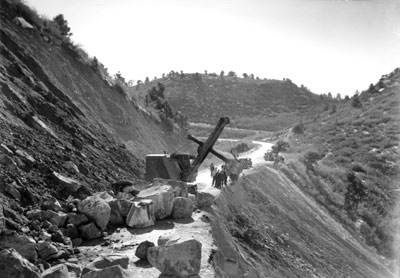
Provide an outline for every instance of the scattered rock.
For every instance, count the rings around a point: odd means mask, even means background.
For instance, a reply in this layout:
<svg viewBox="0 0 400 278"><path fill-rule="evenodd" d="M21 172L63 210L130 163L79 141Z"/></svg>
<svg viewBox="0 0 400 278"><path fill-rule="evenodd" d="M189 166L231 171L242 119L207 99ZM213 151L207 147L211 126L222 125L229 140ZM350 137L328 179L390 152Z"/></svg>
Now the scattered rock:
<svg viewBox="0 0 400 278"><path fill-rule="evenodd" d="M138 199L152 199L154 206L154 211L156 220L160 220L165 218L171 215L173 206L173 199L175 198L176 192L179 188L175 189L169 185L162 185L160 186L153 186L143 190L135 197Z"/></svg>
<svg viewBox="0 0 400 278"><path fill-rule="evenodd" d="M131 193L127 192L119 192L116 194L116 198L118 199L122 199L129 200L134 198L134 197Z"/></svg>
<svg viewBox="0 0 400 278"><path fill-rule="evenodd" d="M78 265L74 263L68 262L64 264L67 268L70 275L71 276L75 278L76 276L76 278L80 277L82 272L82 268Z"/></svg>
<svg viewBox="0 0 400 278"><path fill-rule="evenodd" d="M203 208L210 207L214 202L215 197L211 194L206 192L198 192L196 196L196 199L198 208Z"/></svg>
<svg viewBox="0 0 400 278"><path fill-rule="evenodd" d="M136 228L143 228L151 226L153 226L155 222L154 208L152 200L140 200L142 201L135 202L133 203L126 219L126 224L131 227Z"/></svg>
<svg viewBox="0 0 400 278"><path fill-rule="evenodd" d="M14 154L12 150L4 144L0 144L0 153L7 154L5 155L13 156Z"/></svg>
<svg viewBox="0 0 400 278"><path fill-rule="evenodd" d="M68 215L65 213L61 211L57 212L50 210L45 210L47 211L42 211L41 215L43 219L48 221L52 224L57 226L58 227L63 227L66 222Z"/></svg>
<svg viewBox="0 0 400 278"><path fill-rule="evenodd" d="M192 201L188 198L184 197L176 197L173 202L173 206L172 217L175 219L180 219L191 218L193 210L193 205Z"/></svg>
<svg viewBox="0 0 400 278"><path fill-rule="evenodd" d="M71 178L66 177L56 172L52 172L51 178L53 182L54 185L59 187L59 192L64 196L74 195L75 192L76 194L78 190L81 186L81 184L77 181Z"/></svg>
<svg viewBox="0 0 400 278"><path fill-rule="evenodd" d="M38 268L23 257L15 249L11 248L9 249L4 249L0 251L0 263L1 277L7 277L36 278L40 277Z"/></svg>
<svg viewBox="0 0 400 278"><path fill-rule="evenodd" d="M76 174L80 173L80 172L77 166L71 161L67 161L63 163L63 167L71 174Z"/></svg>
<svg viewBox="0 0 400 278"><path fill-rule="evenodd" d="M195 194L193 194L189 193L188 196L188 197L192 202L193 206L193 210L196 210L197 208L197 199Z"/></svg>
<svg viewBox="0 0 400 278"><path fill-rule="evenodd" d="M51 225L48 229L48 230L50 233L54 233L58 231L59 229L57 225L51 224Z"/></svg>
<svg viewBox="0 0 400 278"><path fill-rule="evenodd" d="M72 239L78 238L79 237L77 228L76 227L74 224L67 224L67 232L68 236Z"/></svg>
<svg viewBox="0 0 400 278"><path fill-rule="evenodd" d="M3 207L0 203L0 235L1 233L4 229L6 229L6 225L3 209Z"/></svg>
<svg viewBox="0 0 400 278"><path fill-rule="evenodd" d="M32 238L25 235L12 235L8 236L1 236L0 239L0 248L13 248L20 253L23 257L32 262L34 262L38 257L36 250L36 241Z"/></svg>
<svg viewBox="0 0 400 278"><path fill-rule="evenodd" d="M66 266L63 264L58 264L46 270L41 274L41 278L70 278L70 277L67 266Z"/></svg>
<svg viewBox="0 0 400 278"><path fill-rule="evenodd" d="M10 196L19 201L21 200L21 194L20 192L14 184L8 184L5 188L5 193L9 194Z"/></svg>
<svg viewBox="0 0 400 278"><path fill-rule="evenodd" d="M17 168L17 164L9 155L5 154L0 154L0 164L10 169L11 170L15 170Z"/></svg>
<svg viewBox="0 0 400 278"><path fill-rule="evenodd" d="M51 236L51 240L54 242L63 243L65 243L64 238L64 237L63 233L59 230L57 231Z"/></svg>
<svg viewBox="0 0 400 278"><path fill-rule="evenodd" d="M131 186L134 184L130 181L124 180L120 180L122 181L118 181L111 184L111 186L116 194L119 192L120 192L126 187Z"/></svg>
<svg viewBox="0 0 400 278"><path fill-rule="evenodd" d="M80 246L82 243L82 238L74 238L76 239L72 239L72 244L75 248L75 246Z"/></svg>
<svg viewBox="0 0 400 278"><path fill-rule="evenodd" d="M88 222L89 222L89 220L86 216L82 214L73 213L69 213L67 214L68 216L67 222L68 224L72 224L76 227L77 227Z"/></svg>
<svg viewBox="0 0 400 278"><path fill-rule="evenodd" d="M93 222L90 222L90 223L83 225L78 228L80 235L82 239L89 240L97 238L100 238L102 235L101 231L99 230ZM77 246L76 244L75 246Z"/></svg>
<svg viewBox="0 0 400 278"><path fill-rule="evenodd" d="M167 242L166 244L162 246L150 247L148 250L148 260L150 264L160 270L162 274L169 275L175 277L186 277L192 275L198 274L200 270L201 258L201 252L202 244L196 240L193 239L185 241L176 243L171 243Z"/></svg>
<svg viewBox="0 0 400 278"><path fill-rule="evenodd" d="M120 212L119 201L120 200L114 199L113 200L108 202L109 207L110 205L111 210L110 219L109 223L112 225L122 225L124 222L124 220Z"/></svg>
<svg viewBox="0 0 400 278"><path fill-rule="evenodd" d="M100 258L99 258L92 262L87 265L86 266L82 271L82 275L84 275L92 271L96 271L114 266L119 266L127 270L129 262L129 257L124 255L112 254L109 255L106 255ZM112 277L114 276L109 276Z"/></svg>
<svg viewBox="0 0 400 278"><path fill-rule="evenodd" d="M134 196L138 195L140 191L139 189L138 189L133 185L125 187L124 187L122 191L125 193L129 193Z"/></svg>
<svg viewBox="0 0 400 278"><path fill-rule="evenodd" d="M39 239L43 240L44 241L49 241L52 237L53 236L44 230L42 230L39 235Z"/></svg>
<svg viewBox="0 0 400 278"><path fill-rule="evenodd" d="M50 242L44 241L39 241L37 245L40 258L41 258L46 261L53 257L58 253L58 249L52 244Z"/></svg>
<svg viewBox="0 0 400 278"><path fill-rule="evenodd" d="M148 241L144 241L140 243L135 252L135 255L139 258L143 260L147 260L147 252L148 248L153 247L156 245L152 242Z"/></svg>
<svg viewBox="0 0 400 278"><path fill-rule="evenodd" d="M101 269L95 271L91 271L82 276L82 278L111 278L109 277L116 278L127 278L131 277L128 272L120 267L121 266L115 265L117 266L112 266L107 268Z"/></svg>
<svg viewBox="0 0 400 278"><path fill-rule="evenodd" d="M92 219L101 230L105 229L110 219L111 211L110 207L105 200L97 196L90 196L78 203L78 212L79 212L85 215L90 219Z"/></svg>
<svg viewBox="0 0 400 278"><path fill-rule="evenodd" d="M42 203L42 207L41 205L42 210L51 210L57 212L61 211L62 210L62 206L61 205L57 199L53 197L50 197Z"/></svg>

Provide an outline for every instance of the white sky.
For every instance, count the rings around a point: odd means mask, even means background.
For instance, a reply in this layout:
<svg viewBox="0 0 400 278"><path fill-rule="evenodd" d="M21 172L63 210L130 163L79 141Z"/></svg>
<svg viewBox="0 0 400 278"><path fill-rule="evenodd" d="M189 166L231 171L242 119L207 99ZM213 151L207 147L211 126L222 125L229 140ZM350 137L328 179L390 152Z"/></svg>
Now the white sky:
<svg viewBox="0 0 400 278"><path fill-rule="evenodd" d="M35 8L38 12L52 18L56 15L63 13L71 28L73 41L83 47L90 56L95 56L109 69L110 75L120 71L126 79L143 80L147 76L151 79L171 71L200 72L235 71L240 77L243 72L264 78L282 79L289 78L298 85L303 84L318 94L331 92L334 96L338 93L351 95L357 90L367 89L370 83L375 83L381 76L400 66L400 0L240 0L63 0L25 0L29 5Z"/></svg>

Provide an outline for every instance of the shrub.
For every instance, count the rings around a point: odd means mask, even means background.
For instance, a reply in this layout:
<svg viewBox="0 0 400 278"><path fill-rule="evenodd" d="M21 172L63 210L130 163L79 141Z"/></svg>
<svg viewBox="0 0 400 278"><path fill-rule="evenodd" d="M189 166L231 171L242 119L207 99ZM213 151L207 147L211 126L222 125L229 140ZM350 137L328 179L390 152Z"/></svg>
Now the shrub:
<svg viewBox="0 0 400 278"><path fill-rule="evenodd" d="M304 128L303 124L299 124L295 125L292 129L293 133L296 134L304 134L304 132L305 128Z"/></svg>

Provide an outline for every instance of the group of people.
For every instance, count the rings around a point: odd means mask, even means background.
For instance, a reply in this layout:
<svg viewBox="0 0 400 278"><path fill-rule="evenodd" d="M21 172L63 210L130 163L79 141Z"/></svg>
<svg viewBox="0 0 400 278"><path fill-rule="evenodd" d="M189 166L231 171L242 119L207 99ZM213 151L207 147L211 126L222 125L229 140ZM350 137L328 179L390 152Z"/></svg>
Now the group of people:
<svg viewBox="0 0 400 278"><path fill-rule="evenodd" d="M228 178L225 167L225 165L222 165L220 170L217 166L216 168L212 162L210 166L211 177L213 178L212 182L212 186L213 186L218 189L221 189L223 185L224 186L227 186L227 182Z"/></svg>

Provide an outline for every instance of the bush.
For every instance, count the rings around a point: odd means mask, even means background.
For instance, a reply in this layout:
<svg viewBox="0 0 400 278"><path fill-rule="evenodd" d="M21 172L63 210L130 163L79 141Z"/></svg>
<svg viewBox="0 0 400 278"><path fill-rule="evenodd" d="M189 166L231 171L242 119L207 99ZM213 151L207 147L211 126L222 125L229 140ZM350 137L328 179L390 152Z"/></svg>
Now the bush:
<svg viewBox="0 0 400 278"><path fill-rule="evenodd" d="M305 130L304 126L302 124L299 124L295 125L292 129L293 133L296 134L304 134L304 130Z"/></svg>

